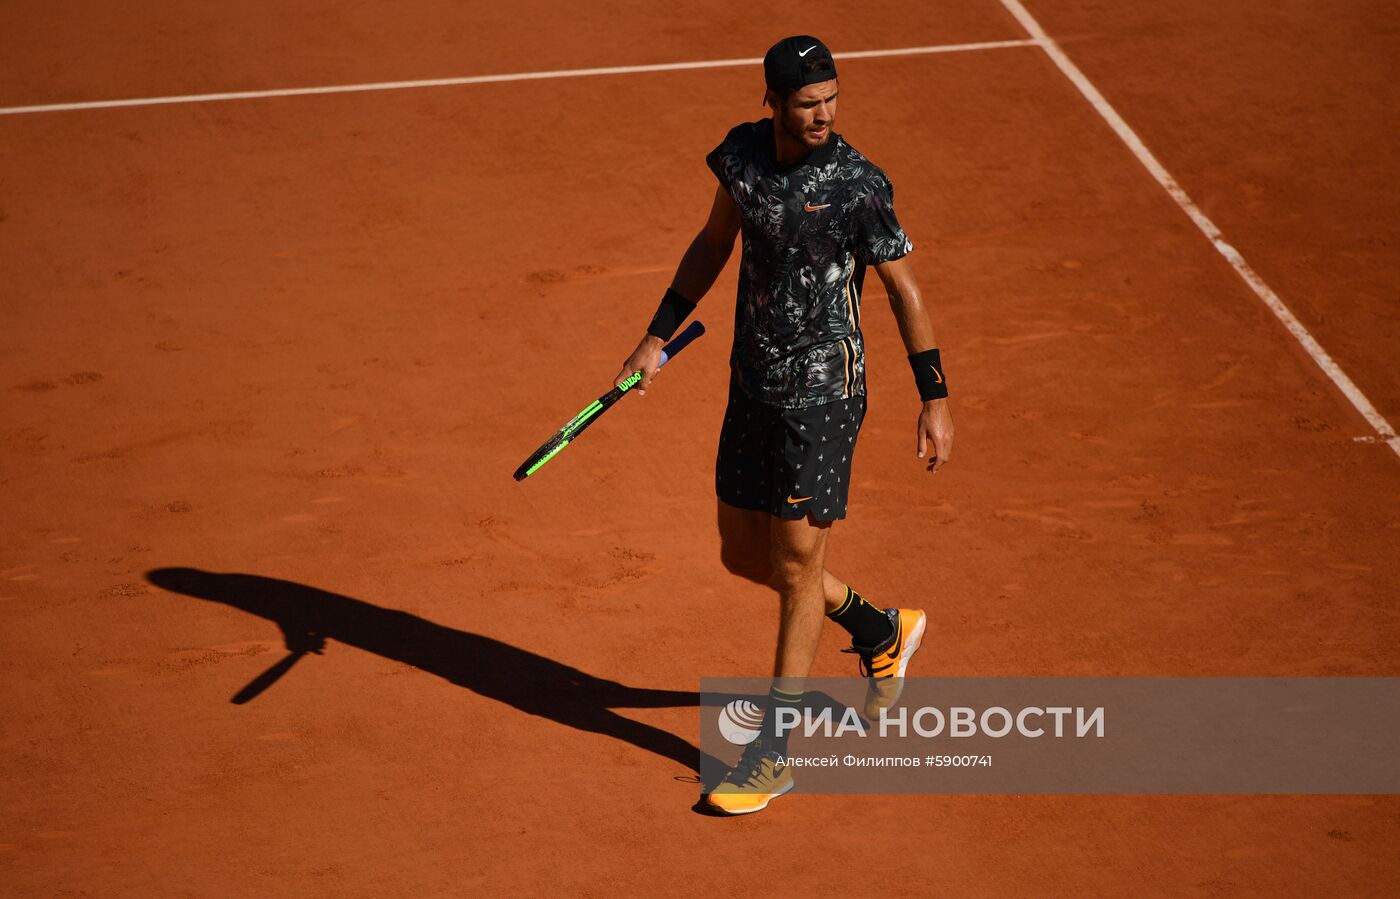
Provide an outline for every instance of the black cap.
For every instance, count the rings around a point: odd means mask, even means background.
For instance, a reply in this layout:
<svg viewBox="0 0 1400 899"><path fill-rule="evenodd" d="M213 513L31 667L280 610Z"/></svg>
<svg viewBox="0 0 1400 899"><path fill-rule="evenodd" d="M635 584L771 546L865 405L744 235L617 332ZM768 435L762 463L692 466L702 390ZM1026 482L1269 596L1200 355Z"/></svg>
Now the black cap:
<svg viewBox="0 0 1400 899"><path fill-rule="evenodd" d="M823 82L837 78L834 61L829 50L822 41L808 35L798 35L785 38L771 47L764 58L765 79L768 87L776 91L794 90L810 84Z"/></svg>

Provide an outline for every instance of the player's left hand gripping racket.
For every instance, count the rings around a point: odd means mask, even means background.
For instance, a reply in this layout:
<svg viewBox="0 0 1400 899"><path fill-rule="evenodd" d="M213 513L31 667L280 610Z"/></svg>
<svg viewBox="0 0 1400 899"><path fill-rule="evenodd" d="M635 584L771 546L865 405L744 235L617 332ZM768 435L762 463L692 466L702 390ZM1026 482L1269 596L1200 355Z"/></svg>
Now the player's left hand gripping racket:
<svg viewBox="0 0 1400 899"><path fill-rule="evenodd" d="M514 473L514 480L521 481L533 474L560 452L639 382L642 376L642 372L634 372L628 379L590 404L526 459ZM694 340L703 334L705 329L701 322L694 321L662 349L660 365L664 366Z"/></svg>

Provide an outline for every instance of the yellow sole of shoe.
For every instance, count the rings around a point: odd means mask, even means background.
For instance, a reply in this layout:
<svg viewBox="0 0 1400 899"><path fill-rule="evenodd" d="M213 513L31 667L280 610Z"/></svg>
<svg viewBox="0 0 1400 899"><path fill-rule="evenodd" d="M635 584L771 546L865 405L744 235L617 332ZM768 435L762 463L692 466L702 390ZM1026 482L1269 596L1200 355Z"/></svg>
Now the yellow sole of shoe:
<svg viewBox="0 0 1400 899"><path fill-rule="evenodd" d="M729 816L734 816L754 813L765 809L772 800L784 794L793 788L795 782L791 781L768 796L761 805L743 809L728 809L714 803L712 797L707 797L706 806L717 813Z"/></svg>

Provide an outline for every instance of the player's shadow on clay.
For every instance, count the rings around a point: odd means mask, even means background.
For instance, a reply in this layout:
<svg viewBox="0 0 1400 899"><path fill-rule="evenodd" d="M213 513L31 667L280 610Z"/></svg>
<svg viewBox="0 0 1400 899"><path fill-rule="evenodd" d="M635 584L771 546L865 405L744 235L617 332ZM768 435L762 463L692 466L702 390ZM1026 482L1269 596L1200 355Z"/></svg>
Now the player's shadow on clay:
<svg viewBox="0 0 1400 899"><path fill-rule="evenodd" d="M288 671L306 653L319 653L329 639L408 664L515 708L577 729L614 737L674 761L698 772L701 767L701 750L680 737L615 713L613 709L698 706L701 694L694 692L637 688L596 677L550 659L484 636L446 627L413 615L293 582L250 574L206 572L197 569L172 567L147 571L147 580L164 590L226 604L272 621L281 629L289 654L241 690L231 701L239 704L250 701Z"/></svg>

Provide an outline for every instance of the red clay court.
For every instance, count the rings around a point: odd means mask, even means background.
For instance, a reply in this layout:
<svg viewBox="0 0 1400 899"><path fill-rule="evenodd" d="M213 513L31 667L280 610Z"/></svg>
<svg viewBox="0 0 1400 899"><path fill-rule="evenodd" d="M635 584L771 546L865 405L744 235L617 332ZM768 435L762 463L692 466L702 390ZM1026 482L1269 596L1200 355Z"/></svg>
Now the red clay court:
<svg viewBox="0 0 1400 899"><path fill-rule="evenodd" d="M1400 891L1400 800L1393 796L791 795L754 817L724 821L694 814L698 678L768 674L776 601L718 564L711 468L726 386L735 261L698 310L711 333L538 475L518 485L509 474L534 445L607 386L646 323L715 189L702 158L735 122L760 118L762 51L788 32L820 34L841 60L840 132L890 174L952 384L956 459L934 479L912 454L917 397L877 278L864 296L871 396L847 519L833 534L831 568L877 601L926 607L931 625L914 676L1399 676L1400 416L1397 196L1400 37L1391 3L1024 1L866 4L584 5L553 3L153 3L8 3L0 16L0 387L3 391L0 706L0 894L19 896L386 896L839 893L877 883L886 895L1393 895ZM815 676L853 675L842 634L828 627Z"/></svg>

